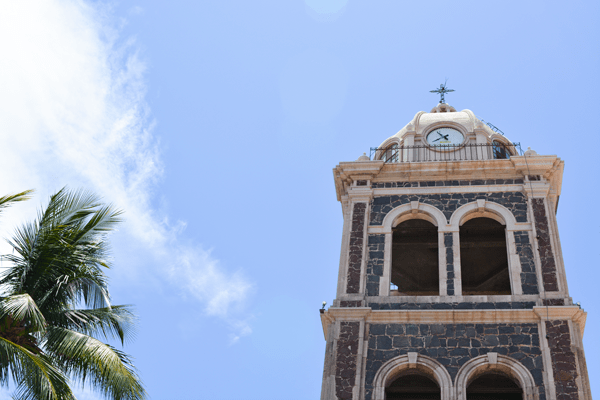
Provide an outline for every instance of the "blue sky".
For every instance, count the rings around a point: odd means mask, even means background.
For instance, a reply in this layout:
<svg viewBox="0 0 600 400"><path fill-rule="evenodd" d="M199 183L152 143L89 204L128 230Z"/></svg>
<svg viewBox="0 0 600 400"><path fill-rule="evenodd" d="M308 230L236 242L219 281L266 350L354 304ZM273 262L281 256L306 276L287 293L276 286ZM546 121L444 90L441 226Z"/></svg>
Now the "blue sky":
<svg viewBox="0 0 600 400"><path fill-rule="evenodd" d="M600 388L594 378L600 376L600 302L597 295L600 220L595 206L598 198L598 118L600 10L599 2L518 1L430 1L426 2L319 0L202 2L41 0L0 3L0 116L2 145L0 194L36 188L36 198L5 213L0 225L5 238L19 221L29 219L50 193L66 185L91 189L126 211L126 221L113 237L114 269L110 271L114 303L136 304L140 319L137 339L125 348L135 359L152 399L195 399L302 400L319 398L325 344L317 310L324 299L330 304L335 294L342 225L341 208L335 197L332 169L339 161L352 161L402 128L420 110L428 111L439 101L431 91L446 79L454 91L446 100L459 110L467 108L498 127L512 140L543 154L558 154L566 163L558 218L571 295L589 313L584 340L593 392ZM96 394L82 388L81 400L96 400Z"/></svg>

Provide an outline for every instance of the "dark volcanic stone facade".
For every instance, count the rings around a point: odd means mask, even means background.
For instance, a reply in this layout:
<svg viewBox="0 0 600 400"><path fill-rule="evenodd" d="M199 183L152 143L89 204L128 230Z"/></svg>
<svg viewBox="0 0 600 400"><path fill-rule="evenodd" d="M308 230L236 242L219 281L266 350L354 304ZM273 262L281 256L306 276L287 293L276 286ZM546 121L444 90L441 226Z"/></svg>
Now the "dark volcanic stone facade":
<svg viewBox="0 0 600 400"><path fill-rule="evenodd" d="M529 233L526 231L516 231L514 234L515 243L517 255L519 256L522 271L521 274L521 282L523 294L539 294L538 288L537 277L535 268L533 252L529 237Z"/></svg>
<svg viewBox="0 0 600 400"><path fill-rule="evenodd" d="M536 304L535 302L467 302L443 303L378 303L372 302L367 305L374 310L483 310L506 309L532 309Z"/></svg>
<svg viewBox="0 0 600 400"><path fill-rule="evenodd" d="M453 239L453 233L444 233L444 244L446 252L446 271L447 277L446 281L447 287L447 295L451 296L455 294L454 281L455 277L454 266Z"/></svg>
<svg viewBox="0 0 600 400"><path fill-rule="evenodd" d="M385 242L385 234L368 234L368 257L366 273L367 279L366 290L367 296L379 296L379 285L381 276L383 276Z"/></svg>
<svg viewBox="0 0 600 400"><path fill-rule="evenodd" d="M548 221L545 210L544 199L532 199L532 205L535 223L535 227L538 240L538 249L540 257L542 272L543 283L546 291L558 291L558 285L556 271L556 267L551 244L549 232Z"/></svg>
<svg viewBox="0 0 600 400"><path fill-rule="evenodd" d="M523 184L523 179L489 179L485 180L461 180L439 181L427 181L407 182L403 181L399 182L375 182L371 184L371 188L394 188L417 187L431 187L454 186L471 186L494 185Z"/></svg>
<svg viewBox="0 0 600 400"><path fill-rule="evenodd" d="M543 381L543 365L537 324L371 324L369 328L365 381L365 400L372 400L373 382L376 373L385 362L397 356L413 352L433 358L444 366L454 381L460 367L472 358L492 352L510 357L521 363L531 372L539 394L539 400L546 400Z"/></svg>
<svg viewBox="0 0 600 400"><path fill-rule="evenodd" d="M575 355L572 350L568 322L560 320L545 321L552 362L553 374L556 390L556 400L578 400L579 397L576 379L578 375L576 366Z"/></svg>
<svg viewBox="0 0 600 400"><path fill-rule="evenodd" d="M415 201L431 205L442 211L448 221L453 212L461 206L474 201L481 199L502 205L512 212L517 222L527 222L527 204L525 196L522 192L497 192L495 193L470 193L422 194L400 195L380 196L373 199L371 205L370 225L381 225L385 217L390 211L399 206Z"/></svg>
<svg viewBox="0 0 600 400"><path fill-rule="evenodd" d="M360 322L341 322L340 331L340 336L337 343L336 354L336 372L335 385L337 398L341 400L352 399L352 389L355 384L356 368L358 349Z"/></svg>
<svg viewBox="0 0 600 400"><path fill-rule="evenodd" d="M363 244L364 228L366 208L366 203L355 203L353 209L352 222L349 249L349 256L346 293L359 293L360 287L361 263L362 265Z"/></svg>

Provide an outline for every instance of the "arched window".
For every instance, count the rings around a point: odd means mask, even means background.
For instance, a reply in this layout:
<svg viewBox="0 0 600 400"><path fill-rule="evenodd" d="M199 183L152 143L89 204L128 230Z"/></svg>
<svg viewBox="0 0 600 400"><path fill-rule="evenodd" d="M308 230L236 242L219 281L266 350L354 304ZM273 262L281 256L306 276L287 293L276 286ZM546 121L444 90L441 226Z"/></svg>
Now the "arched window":
<svg viewBox="0 0 600 400"><path fill-rule="evenodd" d="M462 295L510 295L511 291L508 267L508 255L506 241L505 228L501 223L489 218L474 218L464 223L460 228L460 248Z"/></svg>
<svg viewBox="0 0 600 400"><path fill-rule="evenodd" d="M510 158L510 152L507 148L505 144L497 140L492 141L493 157L495 159L506 159Z"/></svg>
<svg viewBox="0 0 600 400"><path fill-rule="evenodd" d="M382 160L387 163L392 162L398 162L399 160L399 156L398 145L397 143L389 146L384 151L381 156L381 160Z"/></svg>
<svg viewBox="0 0 600 400"><path fill-rule="evenodd" d="M435 296L439 295L439 270L438 247L438 234L437 227L430 222L420 219L411 219L398 224L393 230L392 263L391 283L397 287L396 295L422 295Z"/></svg>
<svg viewBox="0 0 600 400"><path fill-rule="evenodd" d="M500 373L495 372L481 375L470 383L467 388L467 400L523 400L523 391L513 379Z"/></svg>
<svg viewBox="0 0 600 400"><path fill-rule="evenodd" d="M385 396L386 400L437 400L441 399L440 386L432 379L419 371L411 370L407 370L394 380L385 390Z"/></svg>

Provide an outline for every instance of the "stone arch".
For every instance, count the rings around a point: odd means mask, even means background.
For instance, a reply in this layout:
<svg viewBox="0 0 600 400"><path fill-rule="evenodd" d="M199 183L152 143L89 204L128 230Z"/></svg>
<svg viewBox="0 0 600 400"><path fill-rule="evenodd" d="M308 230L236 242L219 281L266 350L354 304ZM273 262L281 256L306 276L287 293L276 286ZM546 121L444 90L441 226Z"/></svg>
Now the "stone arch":
<svg viewBox="0 0 600 400"><path fill-rule="evenodd" d="M501 355L497 353L488 353L485 355L477 357L470 360L462 366L458 372L455 380L456 396L456 400L466 400L467 386L475 379L485 373L490 372L498 372L503 373L516 380L523 392L523 400L537 400L537 395L535 383L532 375L529 370L518 361L507 356Z"/></svg>
<svg viewBox="0 0 600 400"><path fill-rule="evenodd" d="M382 223L383 229L382 233L391 233L394 226L403 221L414 218L427 220L438 227L438 231L445 231L447 222L445 217L442 211L431 205L414 201L395 208L386 214Z"/></svg>
<svg viewBox="0 0 600 400"><path fill-rule="evenodd" d="M452 215L450 219L450 228L454 231L458 231L460 226L470 219L481 217L485 217L493 219L505 225L507 231L519 230L516 226L516 220L512 212L502 205L497 203L481 199L466 204L458 208Z"/></svg>
<svg viewBox="0 0 600 400"><path fill-rule="evenodd" d="M373 383L373 400L385 400L385 388L402 372L412 369L424 373L435 381L440 387L441 398L445 400L454 400L452 380L447 370L437 361L432 358L415 353L410 353L398 356L386 362L380 367L375 376Z"/></svg>

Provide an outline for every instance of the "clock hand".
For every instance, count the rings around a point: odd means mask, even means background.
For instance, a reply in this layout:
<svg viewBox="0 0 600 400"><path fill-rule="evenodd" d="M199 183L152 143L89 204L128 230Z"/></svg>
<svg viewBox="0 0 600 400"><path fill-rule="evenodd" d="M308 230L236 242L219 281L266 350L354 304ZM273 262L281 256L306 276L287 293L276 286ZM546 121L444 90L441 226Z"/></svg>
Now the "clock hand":
<svg viewBox="0 0 600 400"><path fill-rule="evenodd" d="M438 141L444 137L440 137L440 138L433 140L432 142Z"/></svg>
<svg viewBox="0 0 600 400"><path fill-rule="evenodd" d="M447 134L442 137L446 140L450 140L448 138L448 134Z"/></svg>

